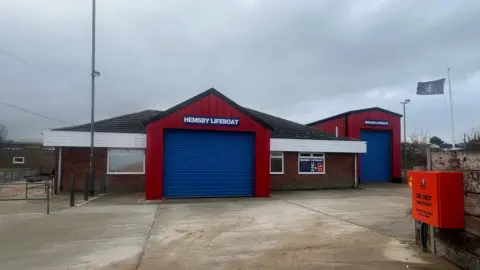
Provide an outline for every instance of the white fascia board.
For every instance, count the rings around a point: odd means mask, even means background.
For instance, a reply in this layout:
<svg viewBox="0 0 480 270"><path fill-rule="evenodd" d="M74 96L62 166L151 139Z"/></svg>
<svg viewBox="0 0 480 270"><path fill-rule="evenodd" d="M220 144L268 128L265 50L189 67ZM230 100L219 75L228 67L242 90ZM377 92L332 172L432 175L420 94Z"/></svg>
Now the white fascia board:
<svg viewBox="0 0 480 270"><path fill-rule="evenodd" d="M94 135L94 147L121 148L135 148L146 149L146 134L130 133L117 133L95 132ZM43 134L43 146L64 147L90 147L90 132L64 131L45 131Z"/></svg>
<svg viewBox="0 0 480 270"><path fill-rule="evenodd" d="M270 151L295 152L311 152L334 153L366 153L366 141L354 141L332 140L319 140L297 139L278 139L272 138L270 141Z"/></svg>
<svg viewBox="0 0 480 270"><path fill-rule="evenodd" d="M342 153L366 153L366 142L362 141L323 140L284 139L270 139L270 151L293 152L319 152ZM94 141L95 147L118 148L131 148L146 149L146 134L132 133L115 133L95 132ZM90 132L64 131L45 131L43 134L43 145L54 147L90 147Z"/></svg>

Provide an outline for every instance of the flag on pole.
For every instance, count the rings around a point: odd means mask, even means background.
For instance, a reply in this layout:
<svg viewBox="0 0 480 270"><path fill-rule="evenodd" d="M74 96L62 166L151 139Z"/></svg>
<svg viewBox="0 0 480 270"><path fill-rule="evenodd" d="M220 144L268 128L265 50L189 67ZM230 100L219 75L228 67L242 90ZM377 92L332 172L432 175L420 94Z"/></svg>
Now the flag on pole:
<svg viewBox="0 0 480 270"><path fill-rule="evenodd" d="M424 82L418 82L417 85L417 95L439 95L444 94L444 88L445 78L439 80Z"/></svg>

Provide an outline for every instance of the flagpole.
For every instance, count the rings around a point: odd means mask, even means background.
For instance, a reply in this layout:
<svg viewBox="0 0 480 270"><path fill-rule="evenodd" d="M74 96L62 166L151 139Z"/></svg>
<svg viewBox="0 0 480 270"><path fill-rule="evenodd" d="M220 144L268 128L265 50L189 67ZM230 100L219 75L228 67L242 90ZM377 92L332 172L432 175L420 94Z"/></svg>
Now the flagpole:
<svg viewBox="0 0 480 270"><path fill-rule="evenodd" d="M452 137L452 148L456 147L455 146L455 140L454 123L453 109L452 96L451 79L450 72L450 68L448 68L448 78L449 90L450 108L451 127Z"/></svg>

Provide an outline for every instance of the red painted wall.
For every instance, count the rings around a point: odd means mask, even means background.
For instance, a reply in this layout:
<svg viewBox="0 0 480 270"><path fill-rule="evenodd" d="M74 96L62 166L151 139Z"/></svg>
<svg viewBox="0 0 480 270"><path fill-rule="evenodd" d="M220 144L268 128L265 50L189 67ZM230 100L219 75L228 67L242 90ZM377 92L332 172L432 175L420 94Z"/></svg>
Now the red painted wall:
<svg viewBox="0 0 480 270"><path fill-rule="evenodd" d="M344 136L352 138L360 139L360 130L387 130L391 131L391 139L392 147L391 151L392 155L391 162L392 174L392 178L401 178L401 172L401 117L390 114L377 110L368 111L357 113L352 113L346 117L342 116L314 125L313 127L329 133L335 134L335 127L339 126L339 136ZM365 120L385 120L389 121L389 126L367 126L364 124ZM360 176L360 167L361 159L359 159L358 173Z"/></svg>
<svg viewBox="0 0 480 270"><path fill-rule="evenodd" d="M346 117L342 115L342 117L331 119L321 123L314 125L313 127L328 133L335 134L336 132L336 128L338 125L338 136L342 136L342 137L346 136L345 129L346 131L345 127L346 121L345 122Z"/></svg>
<svg viewBox="0 0 480 270"><path fill-rule="evenodd" d="M254 197L268 197L270 194L270 174L269 170L270 154L270 131L220 98L215 95L211 94L190 105L171 114L155 122L151 123L147 126L146 170L145 196L147 200L163 199L163 135L165 129L185 129L208 130L231 131L246 131L255 133L255 150ZM220 126L190 125L184 125L183 120L184 115L227 117L236 117L240 118L240 124L236 127Z"/></svg>
<svg viewBox="0 0 480 270"><path fill-rule="evenodd" d="M373 111L369 111L358 113L354 113L348 116L347 121L348 121L347 126L348 124L347 133L348 131L347 137L353 138L360 139L360 130L387 130L391 131L391 151L392 155L391 162L392 178L400 178L401 176L401 117L386 113L385 112L372 110ZM364 124L365 120L385 120L389 121L389 126L369 126ZM361 159L359 159L359 164L361 163ZM360 165L359 168L359 175L360 173Z"/></svg>

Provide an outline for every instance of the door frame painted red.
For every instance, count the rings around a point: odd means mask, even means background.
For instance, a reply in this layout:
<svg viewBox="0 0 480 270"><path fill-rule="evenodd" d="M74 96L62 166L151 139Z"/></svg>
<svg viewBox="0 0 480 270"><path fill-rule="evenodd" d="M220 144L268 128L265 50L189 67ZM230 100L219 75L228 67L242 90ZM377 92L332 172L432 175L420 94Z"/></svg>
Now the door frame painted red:
<svg viewBox="0 0 480 270"><path fill-rule="evenodd" d="M255 137L254 150L254 197L270 197L270 129L269 129L222 98L214 94L209 94L186 106L172 112L158 120L147 124L146 170L145 181L145 196L147 200L156 200L163 199L163 187L164 135L165 129L176 129L195 130L253 132ZM197 116L218 117L225 117L240 118L239 126L215 126L184 124L183 117L193 115Z"/></svg>

